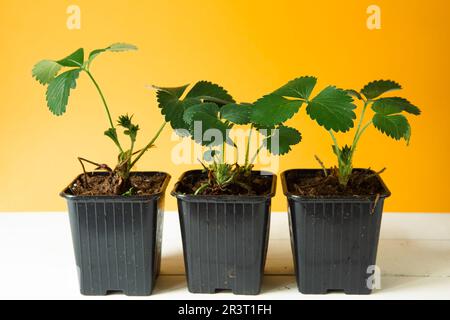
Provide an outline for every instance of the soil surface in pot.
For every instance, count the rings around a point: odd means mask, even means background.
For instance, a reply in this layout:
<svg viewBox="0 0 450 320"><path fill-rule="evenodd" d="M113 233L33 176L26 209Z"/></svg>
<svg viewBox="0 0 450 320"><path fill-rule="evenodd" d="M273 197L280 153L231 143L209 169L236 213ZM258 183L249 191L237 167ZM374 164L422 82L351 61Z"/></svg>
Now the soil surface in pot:
<svg viewBox="0 0 450 320"><path fill-rule="evenodd" d="M287 174L286 178L289 189L290 192L295 195L314 198L321 197L331 197L335 196L354 197L371 197L385 194L386 190L381 183L378 175L370 170L354 170L347 185L345 187L340 184L337 176L332 174L326 177L322 170L317 170L317 172L313 172L310 174L300 171L293 171Z"/></svg>
<svg viewBox="0 0 450 320"><path fill-rule="evenodd" d="M115 196L127 194L128 195L142 196L153 195L159 192L166 178L166 174L160 173L131 173L128 181L124 182L121 178L116 175L108 174L101 175L88 173L85 177L83 173L70 187L70 191L77 196Z"/></svg>
<svg viewBox="0 0 450 320"><path fill-rule="evenodd" d="M200 195L243 195L258 196L271 194L273 177L269 175L262 175L258 172L253 172L251 176L247 179L246 183L249 188L249 190L237 184L233 184L222 190L218 188L208 188ZM192 195L203 185L208 182L208 173L187 173L184 177L177 185L176 192L181 194Z"/></svg>

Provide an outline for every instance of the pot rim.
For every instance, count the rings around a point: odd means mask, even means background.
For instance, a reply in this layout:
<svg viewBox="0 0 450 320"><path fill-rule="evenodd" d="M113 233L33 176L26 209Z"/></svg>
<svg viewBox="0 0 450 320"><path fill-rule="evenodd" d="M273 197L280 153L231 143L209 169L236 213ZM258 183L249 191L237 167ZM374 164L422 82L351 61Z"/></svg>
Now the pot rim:
<svg viewBox="0 0 450 320"><path fill-rule="evenodd" d="M134 171L130 174L141 174L145 175L156 174L164 174L165 178L160 188L159 192L152 195L138 196L122 196L124 195L106 196L102 195L96 196L77 196L69 193L70 187L80 178L85 174L83 173L76 177L59 195L67 200L72 200L74 201L79 200L84 201L88 200L101 201L113 200L120 201L126 200L127 202L138 201L144 201L153 200L160 197L165 194L165 192L171 179L171 177L168 173L156 171ZM98 175L105 175L109 173L105 172L87 172L87 174Z"/></svg>
<svg viewBox="0 0 450 320"><path fill-rule="evenodd" d="M367 196L332 196L310 197L302 196L291 193L288 188L287 181L287 174L295 171L306 172L313 172L324 171L321 169L314 168L310 169L292 169L284 171L281 175L281 179L283 191L284 195L290 199L296 200L309 201L340 201L344 200L349 201L360 202L366 200L370 201L377 195ZM385 199L391 196L391 191L390 191L381 177L376 176L384 190L384 194L380 194L380 199ZM354 168L354 170L366 170L368 169L362 168ZM375 171L369 170L370 172L375 173Z"/></svg>
<svg viewBox="0 0 450 320"><path fill-rule="evenodd" d="M269 194L265 195L192 195L182 194L176 191L179 186L180 182L189 174L201 173L203 170L190 170L183 173L175 185L171 195L175 197L179 200L193 201L212 202L222 201L229 202L234 202L238 201L243 202L258 202L262 200L268 200L275 197L276 193L277 181L277 177L274 173L267 171L261 171L255 170L251 173L263 173L268 176L272 176L272 181L271 190Z"/></svg>

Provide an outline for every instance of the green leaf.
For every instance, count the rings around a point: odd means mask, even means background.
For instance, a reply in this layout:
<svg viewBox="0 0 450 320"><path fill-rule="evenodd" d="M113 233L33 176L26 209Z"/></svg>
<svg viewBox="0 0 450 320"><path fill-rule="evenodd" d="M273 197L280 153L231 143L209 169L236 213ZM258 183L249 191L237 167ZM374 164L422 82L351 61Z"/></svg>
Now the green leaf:
<svg viewBox="0 0 450 320"><path fill-rule="evenodd" d="M189 125L192 123L194 115L198 112L204 112L209 114L212 116L218 118L219 108L216 103L199 103L201 104L197 104L187 107L184 112L183 118L185 122Z"/></svg>
<svg viewBox="0 0 450 320"><path fill-rule="evenodd" d="M191 137L195 142L209 147L221 145L227 140L228 140L227 136L228 134L227 130L231 129L229 126L210 114L205 112L196 112L193 116L193 121L190 127ZM205 132L211 129L215 129L222 135L219 137L211 137L212 141L205 139ZM199 127L199 121L202 124ZM201 131L198 131L200 128L201 127ZM194 130L198 130L195 133ZM210 133L213 134L212 130Z"/></svg>
<svg viewBox="0 0 450 320"><path fill-rule="evenodd" d="M117 52L134 51L139 49L134 45L125 43L115 43L106 48L100 49L95 50L90 53L88 63L91 64L94 59L100 54L107 51L112 52Z"/></svg>
<svg viewBox="0 0 450 320"><path fill-rule="evenodd" d="M353 103L353 98L347 94L344 90L331 86L324 89L324 90L308 104L307 112L310 117L328 130L334 130L336 133L340 131L345 132L352 128L353 128L356 115L353 110L357 107Z"/></svg>
<svg viewBox="0 0 450 320"><path fill-rule="evenodd" d="M404 111L408 113L416 115L420 115L421 113L420 109L412 104L406 99L398 97L391 97L389 98L381 98L375 101L372 106L373 111L386 115L394 114L399 113Z"/></svg>
<svg viewBox="0 0 450 320"><path fill-rule="evenodd" d="M238 125L244 125L249 123L252 110L253 107L251 105L229 104L224 106L220 109L221 116L222 118L231 122Z"/></svg>
<svg viewBox="0 0 450 320"><path fill-rule="evenodd" d="M184 112L186 107L192 105L188 102L184 104L179 100L184 93L188 86L188 85L180 87L174 88L158 88L157 95L158 104L160 108L162 113L165 117L165 120L170 123L173 129L179 134L183 132L179 129L189 130L189 126L184 122L183 117Z"/></svg>
<svg viewBox="0 0 450 320"><path fill-rule="evenodd" d="M172 100L162 109L162 113L165 117L165 120L170 123L173 129L180 135L184 136L183 130L189 130L189 126L184 122L183 115L185 110L185 106L184 106L182 101L176 100Z"/></svg>
<svg viewBox="0 0 450 320"><path fill-rule="evenodd" d="M32 71L33 78L34 76L38 82L44 85L49 83L53 80L54 80L59 71L61 70L62 66L56 62L54 61L48 60L45 60L38 62L34 67Z"/></svg>
<svg viewBox="0 0 450 320"><path fill-rule="evenodd" d="M291 81L287 84L274 92L273 94L286 97L299 98L306 100L308 100L314 88L317 83L317 78L309 76L305 76L307 77L302 77L295 79Z"/></svg>
<svg viewBox="0 0 450 320"><path fill-rule="evenodd" d="M350 90L346 90L347 94L348 94L353 97L359 100L363 100L363 99L360 93L355 90L351 89Z"/></svg>
<svg viewBox="0 0 450 320"><path fill-rule="evenodd" d="M158 102L163 105L168 103L173 100L179 100L189 86L190 85L186 85L184 86L172 88L156 87L155 87L157 90Z"/></svg>
<svg viewBox="0 0 450 320"><path fill-rule="evenodd" d="M409 146L411 138L411 127L408 121L408 129L404 136L404 138L406 141L408 146Z"/></svg>
<svg viewBox="0 0 450 320"><path fill-rule="evenodd" d="M110 128L103 134L108 137L115 142L116 145L120 144L119 143L118 139L117 130L114 128Z"/></svg>
<svg viewBox="0 0 450 320"><path fill-rule="evenodd" d="M207 97L210 97L221 100L224 102L219 104L223 105L236 102L231 96L225 89L218 85L207 81L200 81L194 85L194 86L187 95L186 98L201 98L208 102L219 102L217 101L208 101Z"/></svg>
<svg viewBox="0 0 450 320"><path fill-rule="evenodd" d="M48 86L46 95L47 99L47 103L50 110L55 115L59 116L65 113L68 102L68 99L70 95L70 90L76 88L76 81L78 78L80 73L80 69L75 69L63 73L50 82Z"/></svg>
<svg viewBox="0 0 450 320"><path fill-rule="evenodd" d="M380 131L390 137L397 140L404 138L408 143L411 135L411 130L410 125L406 117L402 115L392 115L376 114L373 119L374 126Z"/></svg>
<svg viewBox="0 0 450 320"><path fill-rule="evenodd" d="M253 124L253 127L260 133L265 136L270 136L271 134L271 130L273 130L276 128L275 124L274 126L265 126L257 124Z"/></svg>
<svg viewBox="0 0 450 320"><path fill-rule="evenodd" d="M132 44L124 43L115 43L105 49L106 51L117 52L135 51L138 50L138 47Z"/></svg>
<svg viewBox="0 0 450 320"><path fill-rule="evenodd" d="M85 49L81 48L76 51L67 57L61 60L57 61L57 63L65 67L81 67L84 63L84 50Z"/></svg>
<svg viewBox="0 0 450 320"><path fill-rule="evenodd" d="M295 129L290 127L283 126L279 126L272 135L263 140L263 144L272 154L277 155L283 155L291 151L291 147L301 142L302 138L301 133Z"/></svg>
<svg viewBox="0 0 450 320"><path fill-rule="evenodd" d="M303 101L299 100L290 100L281 96L272 94L263 97L255 103L251 117L251 121L257 124L264 126L274 126L280 124L293 117L299 110L303 103Z"/></svg>
<svg viewBox="0 0 450 320"><path fill-rule="evenodd" d="M374 81L366 85L361 91L362 94L368 99L374 99L385 93L389 92L389 91L402 89L402 87L397 83L393 81L389 80L377 80L379 81Z"/></svg>

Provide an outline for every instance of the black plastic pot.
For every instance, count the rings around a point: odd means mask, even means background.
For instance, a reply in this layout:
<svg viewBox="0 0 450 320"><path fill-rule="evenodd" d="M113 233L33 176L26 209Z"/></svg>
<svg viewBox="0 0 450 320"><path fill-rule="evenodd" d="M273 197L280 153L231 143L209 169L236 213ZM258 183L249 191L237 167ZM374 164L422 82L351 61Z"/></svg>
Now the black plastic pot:
<svg viewBox="0 0 450 320"><path fill-rule="evenodd" d="M270 194L266 196L206 196L184 195L178 192L178 183L171 195L177 198L183 242L185 264L189 291L193 293L214 293L225 290L231 290L234 294L245 295L256 295L260 293L267 252L269 233L271 200L276 190L276 175L264 173L272 178L272 184ZM200 175L200 170L186 172L179 181L188 175Z"/></svg>
<svg viewBox="0 0 450 320"><path fill-rule="evenodd" d="M371 199L353 198L303 198L292 193L290 177L296 176L298 178L316 175L318 170L290 170L282 174L282 181L284 192L288 199L291 240L298 286L301 293L308 294L324 294L331 291L342 291L348 294L370 294L372 290L368 283L374 271L368 267L376 265L376 259L384 202L385 198L389 197L390 193L381 179L380 181L385 191L376 202L375 196Z"/></svg>
<svg viewBox="0 0 450 320"><path fill-rule="evenodd" d="M165 179L158 194L150 196L77 196L71 195L69 187L60 194L67 200L75 255L80 285L80 290L83 295L106 295L110 293L121 292L129 296L146 296L151 294L160 268L164 198L165 191L170 180L170 176L164 173L140 172L140 174L165 174Z"/></svg>

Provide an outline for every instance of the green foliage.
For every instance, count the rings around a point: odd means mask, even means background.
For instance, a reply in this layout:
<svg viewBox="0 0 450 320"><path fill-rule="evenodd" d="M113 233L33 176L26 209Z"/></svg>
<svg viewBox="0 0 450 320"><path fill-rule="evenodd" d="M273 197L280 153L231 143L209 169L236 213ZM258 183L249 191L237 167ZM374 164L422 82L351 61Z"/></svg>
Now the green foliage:
<svg viewBox="0 0 450 320"><path fill-rule="evenodd" d="M80 67L83 65L84 61L84 49L81 48L76 51L70 55L65 58L58 61L56 62L60 65L64 67Z"/></svg>
<svg viewBox="0 0 450 320"><path fill-rule="evenodd" d="M389 80L378 80L369 83L361 90L361 94L363 94L368 100L374 99L390 91L395 90L400 90L401 86L397 83L393 81Z"/></svg>
<svg viewBox="0 0 450 320"><path fill-rule="evenodd" d="M306 110L312 119L317 121L319 125L323 126L328 130L332 130L336 132L346 132L354 126L354 120L356 119L356 115L353 110L357 107L353 103L353 99L345 91L332 86L330 86L325 89L316 97L310 101Z"/></svg>
<svg viewBox="0 0 450 320"><path fill-rule="evenodd" d="M380 114L388 115L393 114L400 113L404 111L411 114L416 115L420 115L421 112L419 108L413 105L407 100L403 98L397 97L390 97L388 98L381 98L375 101L372 106L373 111Z"/></svg>
<svg viewBox="0 0 450 320"><path fill-rule="evenodd" d="M195 142L209 147L222 145L225 139L227 139L228 134L227 130L231 129L231 126L225 122L221 121L217 116L214 116L207 112L199 111L193 114L191 123L189 123L190 133ZM206 132L209 130L217 130L217 132L209 131L212 135L211 137L207 137ZM216 132L221 135L219 136L215 135ZM195 133L194 129L197 130Z"/></svg>
<svg viewBox="0 0 450 320"><path fill-rule="evenodd" d="M47 103L50 110L54 115L59 116L63 115L66 111L66 109L71 90L76 88L76 81L79 77L80 71L79 69L74 69L63 73L50 82L48 86L46 95L47 99Z"/></svg>
<svg viewBox="0 0 450 320"><path fill-rule="evenodd" d="M353 89L343 90L332 86L328 86L312 99L311 96L317 84L317 79L313 77L301 77L291 81L272 93L265 96L256 102L250 119L253 123L254 128L267 136L265 143L266 147L271 151L274 138L280 138L280 147L279 154L289 152L292 146L301 141L301 135L293 129L280 124L292 118L300 109L302 105L306 104L306 113L321 126L329 132L333 141L333 151L337 157L339 169L338 173L341 184L346 185L352 172L354 155L362 135L372 124L380 131L390 137L397 140L404 139L409 143L411 135L411 128L407 118L401 113L406 113L414 115L420 115L420 110L406 99L398 97L379 97L388 92L401 89L399 84L390 80L381 80L370 82L359 92ZM352 145L339 146L335 132L347 132L354 127L356 119L354 99L365 104L355 133ZM364 125L364 118L367 110L370 106L375 113L370 121ZM281 129L275 134L271 134L271 129L275 127Z"/></svg>
<svg viewBox="0 0 450 320"><path fill-rule="evenodd" d="M185 86L173 88L167 88L155 87L157 90L157 97L158 105L161 110L161 112L165 117L166 122L169 122L174 130L180 135L184 135L187 130L189 130L189 126L183 119L184 115L184 111L190 107L201 103L201 99L185 99L184 101L180 100L185 92L189 85L185 85Z"/></svg>
<svg viewBox="0 0 450 320"><path fill-rule="evenodd" d="M122 43L115 43L117 44L112 44L112 45L102 49L98 49L93 51L89 54L88 63L89 67L90 66L94 59L99 55L104 52L119 52L134 51L138 49L136 46L130 44Z"/></svg>
<svg viewBox="0 0 450 320"><path fill-rule="evenodd" d="M219 113L219 107L214 103L200 103L187 107L185 110L183 114L183 119L186 124L190 125L193 123L195 114L200 113L205 113L209 114L212 118L217 118Z"/></svg>
<svg viewBox="0 0 450 320"><path fill-rule="evenodd" d="M404 139L409 145L411 136L411 127L407 118L402 113L404 112L408 114L417 115L415 116L422 114L419 108L412 104L406 99L399 97L387 97L385 98L380 98L372 102L372 109L375 113L373 117L372 121L376 129L390 137L396 140Z"/></svg>
<svg viewBox="0 0 450 320"><path fill-rule="evenodd" d="M347 90L346 89L347 94L354 98L358 100L363 100L363 98L361 94L358 91L351 89Z"/></svg>
<svg viewBox="0 0 450 320"><path fill-rule="evenodd" d="M298 98L308 101L311 94L317 83L317 78L309 76L301 77L293 80L288 83L271 94L285 97Z"/></svg>
<svg viewBox="0 0 450 320"><path fill-rule="evenodd" d="M33 67L32 74L34 78L36 78L37 81L43 85L49 84L52 80L54 80L59 71L61 70L62 66L56 62L55 61L47 60L42 60Z"/></svg>
<svg viewBox="0 0 450 320"><path fill-rule="evenodd" d="M290 119L299 111L301 106L303 105L304 101L300 100L291 100L286 98L282 96L272 94L265 96L256 102L254 111L251 117L252 122L264 126L275 126L280 124Z"/></svg>
<svg viewBox="0 0 450 320"><path fill-rule="evenodd" d="M138 125L133 122L133 117L126 115L120 116L116 124L124 129L123 133L130 139L131 145L129 149L124 150L119 140L116 127L112 120L110 111L104 95L95 79L90 71L90 65L97 56L104 52L122 52L138 49L133 45L122 43L117 43L102 49L94 50L90 54L87 60L85 60L84 49L80 48L68 56L60 60L43 60L39 62L33 67L32 74L35 79L40 83L47 86L46 98L48 107L53 114L58 116L63 115L66 111L71 91L76 88L77 81L81 73L87 74L97 90L103 102L110 126L110 128L104 132L105 136L111 139L119 149L118 162L114 172L122 178L125 186L131 169L147 150L151 148L163 130L164 125L146 147L135 153L134 148L138 132L140 129ZM180 89L174 90L166 89L162 91L170 98L174 95L181 95L184 90ZM97 170L107 168L103 165L99 165ZM133 193L132 188L123 194L129 194ZM63 68L67 68L61 74L57 75ZM95 164L95 162L87 161L88 163Z"/></svg>
<svg viewBox="0 0 450 320"><path fill-rule="evenodd" d="M264 126L275 126L281 124L294 116L300 109L304 102L308 102L311 94L317 82L317 78L308 76L295 79L278 89L271 94L265 96L256 102L253 114L252 115L251 120L256 124Z"/></svg>
<svg viewBox="0 0 450 320"><path fill-rule="evenodd" d="M229 93L222 87L216 84L206 81L200 81L194 85L194 86L189 92L185 98L192 98L204 100L206 102L214 102L220 105L224 105L229 103L233 103L235 102Z"/></svg>
<svg viewBox="0 0 450 320"><path fill-rule="evenodd" d="M250 123L250 117L253 109L251 105L245 104L241 104L231 103L233 104L228 104L222 107L220 110L222 118L232 123L239 125L245 125Z"/></svg>
<svg viewBox="0 0 450 320"><path fill-rule="evenodd" d="M389 115L383 114L376 114L373 118L373 123L376 128L383 133L396 140L399 140L403 138L409 143L411 130L410 125L406 117L400 114Z"/></svg>
<svg viewBox="0 0 450 320"><path fill-rule="evenodd" d="M264 141L265 146L272 154L277 155L282 155L286 154L291 151L291 147L301 142L302 138L301 133L295 129L290 127L285 126L281 126L274 130L272 135L268 136Z"/></svg>
<svg viewBox="0 0 450 320"><path fill-rule="evenodd" d="M89 73L89 65L85 65L84 49L81 48L64 58L59 60L43 60L34 65L32 72L33 77L40 83L44 85L48 85L47 96L48 107L53 114L59 116L65 113L67 108L70 90L76 88L76 82L81 72L85 72ZM104 49L96 50L91 54L90 60L101 52L108 51L117 52L121 51L130 50L137 47L131 45L123 44L114 44ZM64 68L71 68L67 71L58 76L56 75ZM92 54L97 51L97 54Z"/></svg>
<svg viewBox="0 0 450 320"><path fill-rule="evenodd" d="M110 128L104 132L105 136L109 137L116 145L119 145L119 142L116 128Z"/></svg>
<svg viewBox="0 0 450 320"><path fill-rule="evenodd" d="M276 126L292 118L300 109L303 104L307 105L306 110L310 117L328 130L340 131L345 132L352 128L356 114L352 111L356 108L351 97L346 91L330 86L325 89L312 99L310 99L312 93L317 83L317 78L308 76L298 78L291 81L277 90L257 101L251 119L255 123L264 127L271 127Z"/></svg>
<svg viewBox="0 0 450 320"><path fill-rule="evenodd" d="M347 184L353 169L353 157L361 138L364 132L373 124L376 129L390 137L396 140L404 139L409 144L411 136L411 127L409 121L402 113L406 113L414 115L420 115L420 109L411 103L406 99L398 97L380 97L380 96L393 90L398 90L402 88L398 83L388 80L378 80L367 84L359 93L355 90L347 90L348 94L364 102L364 105L352 145L339 148L336 138L332 135L334 141L333 150L338 159L339 169L339 180L343 186ZM367 110L370 106L374 113L372 118L367 124L363 125L365 115Z"/></svg>
<svg viewBox="0 0 450 320"><path fill-rule="evenodd" d="M209 182L197 189L198 195L208 188L216 188L222 190L231 184L237 184L244 188L248 188L246 181L251 173L254 160L263 147L275 155L282 155L291 151L292 146L301 142L301 134L296 130L281 124L296 112L303 102L302 100L290 100L276 94L271 95L259 100L256 105L245 103L237 103L234 99L222 86L206 81L199 81L188 90L189 86L168 89L156 87L159 106L162 113L175 131L183 135L187 135L197 143L210 148L204 155L205 161L212 162L209 166L203 165L208 172ZM229 137L229 131L236 125L246 125L250 127L250 135L247 141L246 157L244 166L226 164L224 157L226 144L236 148L236 143ZM278 90L278 93L292 94L302 98L308 98L315 84L315 78L307 77L299 79ZM256 130L267 135L251 162L249 157L251 133ZM267 111L271 116L263 115L263 121L255 122L264 99L267 99ZM283 109L292 109L287 115L271 109L274 105L276 108L279 101L287 101L288 106ZM220 146L224 149L220 152L212 148ZM255 106L259 104L259 109Z"/></svg>
<svg viewBox="0 0 450 320"><path fill-rule="evenodd" d="M206 145L216 145L221 143L215 140L211 141L201 141L206 130L213 129L217 129L225 136L226 132L230 127L224 120L219 117L219 107L227 104L234 103L233 98L229 95L227 91L218 85L205 81L199 81L187 92L189 85L175 88L166 88L156 87L159 107L166 120L179 135L184 136L188 135L197 142ZM202 127L201 134L194 136L194 129L195 122L202 122Z"/></svg>

